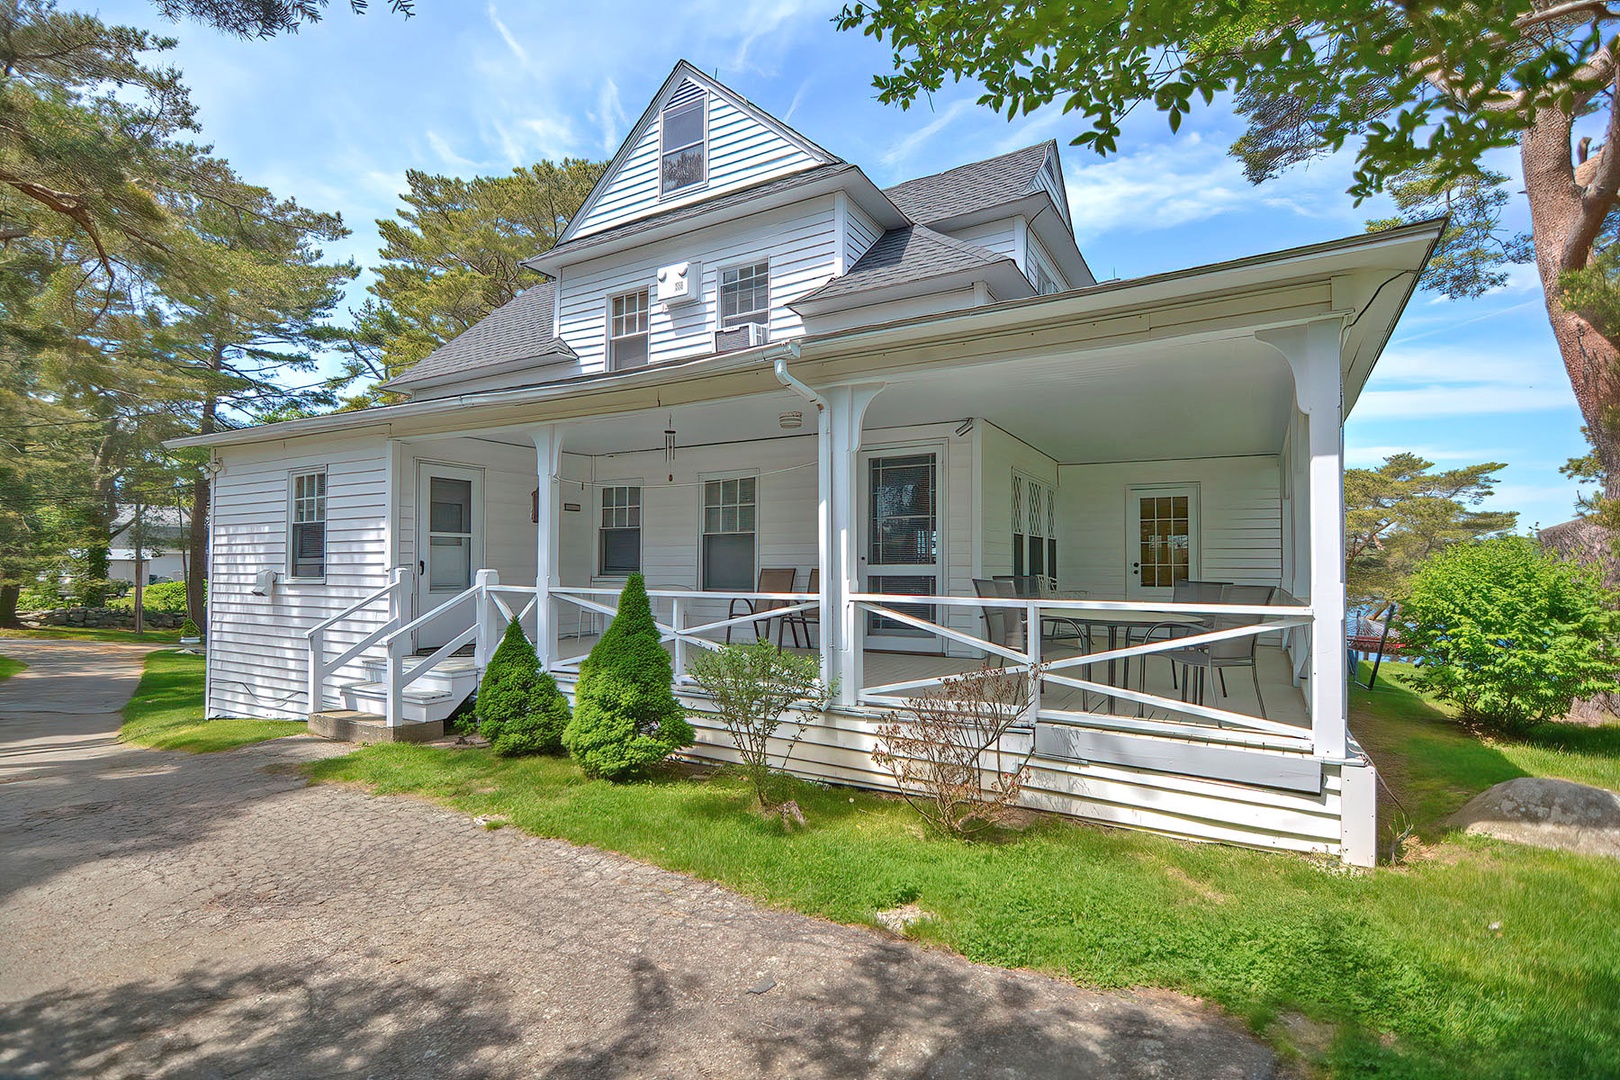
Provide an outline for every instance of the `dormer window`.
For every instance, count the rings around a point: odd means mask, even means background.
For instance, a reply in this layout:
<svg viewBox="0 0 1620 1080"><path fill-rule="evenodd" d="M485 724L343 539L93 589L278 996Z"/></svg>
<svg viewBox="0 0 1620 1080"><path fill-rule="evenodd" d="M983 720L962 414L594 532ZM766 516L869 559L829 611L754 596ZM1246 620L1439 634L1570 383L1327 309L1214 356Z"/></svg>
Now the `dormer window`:
<svg viewBox="0 0 1620 1080"><path fill-rule="evenodd" d="M644 366L648 363L649 353L648 324L649 300L648 289L612 297L609 304L609 370L622 370Z"/></svg>
<svg viewBox="0 0 1620 1080"><path fill-rule="evenodd" d="M662 114L660 141L661 165L661 194L666 195L701 184L706 180L706 96L701 95L694 99L667 107Z"/></svg>
<svg viewBox="0 0 1620 1080"><path fill-rule="evenodd" d="M769 263L764 261L758 263L722 269L719 294L721 329L728 329L748 323L769 324Z"/></svg>

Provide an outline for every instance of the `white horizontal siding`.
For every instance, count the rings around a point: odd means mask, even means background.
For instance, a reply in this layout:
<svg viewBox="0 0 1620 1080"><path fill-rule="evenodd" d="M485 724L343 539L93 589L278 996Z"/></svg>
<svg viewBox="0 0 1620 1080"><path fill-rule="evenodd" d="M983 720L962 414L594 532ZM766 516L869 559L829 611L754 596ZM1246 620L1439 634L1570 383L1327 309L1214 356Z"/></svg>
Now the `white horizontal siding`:
<svg viewBox="0 0 1620 1080"><path fill-rule="evenodd" d="M981 439L981 576L989 578L1013 573L1011 513L1013 471L1018 472L1046 484L1057 493L1059 485L1058 465L1054 460L996 426L981 419L976 427ZM1066 555L1063 539L1060 533L1059 568L1063 567Z"/></svg>
<svg viewBox="0 0 1620 1080"><path fill-rule="evenodd" d="M1018 256L1018 218L1007 218L983 223L949 233L957 239L983 247L999 255L1016 260Z"/></svg>
<svg viewBox="0 0 1620 1080"><path fill-rule="evenodd" d="M656 112L620 166L606 181L572 234L576 239L647 216L789 175L818 164L816 159L789 139L716 93L709 94L707 183L660 199L660 126ZM673 92L676 97L689 91L689 80Z"/></svg>
<svg viewBox="0 0 1620 1080"><path fill-rule="evenodd" d="M1200 577L1242 584L1279 585L1282 573L1281 513L1278 458L1262 454L1250 457L1059 466L1060 582L1063 588L1088 590L1094 598L1125 598L1129 563L1125 540L1128 489L1135 485L1195 483L1199 486Z"/></svg>
<svg viewBox="0 0 1620 1080"><path fill-rule="evenodd" d="M778 210L750 216L568 268L560 284L560 335L578 355L581 374L603 371L606 361L607 309L610 297L646 287L651 294L649 354L652 363L711 354L718 317L720 272L726 267L768 259L770 263L770 338L780 340L803 333L802 321L787 305L831 279L837 269L838 243L835 197L828 195ZM704 266L699 300L667 308L656 303L656 271L661 265L696 260Z"/></svg>
<svg viewBox="0 0 1620 1080"><path fill-rule="evenodd" d="M308 649L302 632L387 583L390 564L388 516L389 445L381 438L335 441L284 452L280 447L227 449L220 454L224 466L214 485L210 578L209 715L263 717L304 716ZM289 475L324 465L327 475L327 572L324 582L278 582L269 597L251 594L257 572L267 569L287 573ZM385 611L380 604L345 622L330 635L331 652L353 643L384 622Z"/></svg>
<svg viewBox="0 0 1620 1080"><path fill-rule="evenodd" d="M874 219L858 206L847 202L847 224L848 250L845 269L850 268L866 253L882 234L883 230Z"/></svg>
<svg viewBox="0 0 1620 1080"><path fill-rule="evenodd" d="M449 439L406 446L403 459L397 508L400 563L418 567L416 502L420 491L419 473L433 463L475 468L483 470L483 519L477 523L483 535L483 557L480 568L496 570L503 583L533 586L537 566L538 528L533 522L532 494L537 486L537 460L534 448L467 439Z"/></svg>
<svg viewBox="0 0 1620 1080"><path fill-rule="evenodd" d="M1070 286L1044 247L1031 231L1027 239L1026 259L1028 264L1024 269L1033 286L1038 280L1036 272L1037 267L1044 271L1048 279L1055 282L1060 292Z"/></svg>

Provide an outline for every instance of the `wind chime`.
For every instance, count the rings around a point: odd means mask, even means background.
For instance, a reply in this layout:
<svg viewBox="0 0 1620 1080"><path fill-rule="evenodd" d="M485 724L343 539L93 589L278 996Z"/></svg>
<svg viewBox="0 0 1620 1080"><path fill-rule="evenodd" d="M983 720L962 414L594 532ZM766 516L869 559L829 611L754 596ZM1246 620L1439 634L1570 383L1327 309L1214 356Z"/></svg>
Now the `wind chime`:
<svg viewBox="0 0 1620 1080"><path fill-rule="evenodd" d="M673 466L676 459L676 431L673 426L672 413L670 415L663 433L664 437L664 453L666 465L668 469L668 481L673 484Z"/></svg>

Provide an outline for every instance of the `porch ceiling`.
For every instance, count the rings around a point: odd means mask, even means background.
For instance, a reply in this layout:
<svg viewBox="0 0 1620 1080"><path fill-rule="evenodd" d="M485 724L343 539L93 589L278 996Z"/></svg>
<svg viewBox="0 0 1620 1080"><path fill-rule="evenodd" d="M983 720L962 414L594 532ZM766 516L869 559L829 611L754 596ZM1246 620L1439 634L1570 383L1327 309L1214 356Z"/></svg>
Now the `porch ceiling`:
<svg viewBox="0 0 1620 1080"><path fill-rule="evenodd" d="M995 363L930 373L925 377L891 385L874 400L866 416L867 429L975 416L984 418L1064 464L1278 453L1293 406L1293 380L1285 359L1273 348L1245 337L1178 347L1154 346Z"/></svg>
<svg viewBox="0 0 1620 1080"><path fill-rule="evenodd" d="M815 436L817 429L816 409L804 399L785 390L780 393L760 395L606 416L570 424L564 432L564 453L598 455L661 450L666 426L674 426L678 448L790 436ZM780 420L783 413L801 412L803 425L796 429L783 429Z"/></svg>

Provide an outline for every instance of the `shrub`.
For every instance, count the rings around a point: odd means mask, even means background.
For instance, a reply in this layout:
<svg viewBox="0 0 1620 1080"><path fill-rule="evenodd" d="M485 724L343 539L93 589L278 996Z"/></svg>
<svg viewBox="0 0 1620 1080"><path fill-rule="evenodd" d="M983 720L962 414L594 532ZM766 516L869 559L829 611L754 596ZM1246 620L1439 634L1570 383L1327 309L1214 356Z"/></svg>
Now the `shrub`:
<svg viewBox="0 0 1620 1080"><path fill-rule="evenodd" d="M142 589L143 607L146 612L183 615L187 613L186 588L184 581L172 581L148 585ZM124 611L134 611L134 597L132 589L128 595L108 601L106 606L112 609Z"/></svg>
<svg viewBox="0 0 1620 1080"><path fill-rule="evenodd" d="M1528 537L1508 537L1451 546L1428 559L1415 573L1403 605L1403 616L1410 624L1402 638L1419 665L1414 681L1419 688L1459 707L1465 720L1508 732L1566 714L1574 699L1613 689L1618 665L1614 634L1620 626L1609 606L1610 596L1591 573L1549 554Z"/></svg>
<svg viewBox="0 0 1620 1080"><path fill-rule="evenodd" d="M199 638L202 636L200 628L197 625L191 618L188 617L182 622L179 633L182 638Z"/></svg>
<svg viewBox="0 0 1620 1080"><path fill-rule="evenodd" d="M728 645L718 650L703 650L691 659L689 670L696 684L710 696L718 718L732 738L760 807L773 805L768 790L771 771L770 740L776 737L784 712L797 704L818 711L824 707L829 693L821 681L818 656L784 652L764 639L747 644ZM780 757L784 766L804 730L798 726Z"/></svg>
<svg viewBox="0 0 1620 1080"><path fill-rule="evenodd" d="M672 661L661 645L641 574L632 574L621 592L617 613L580 668L574 715L563 735L563 743L588 776L615 779L630 775L694 741L694 733L674 693Z"/></svg>
<svg viewBox="0 0 1620 1080"><path fill-rule="evenodd" d="M488 740L493 750L502 756L554 752L560 749L563 730L569 722L570 706L551 675L540 670L537 654L517 620L511 621L481 680L474 705L479 733Z"/></svg>
<svg viewBox="0 0 1620 1080"><path fill-rule="evenodd" d="M996 825L1015 801L1027 776L1027 755L1007 769L1000 746L1001 739L1020 721L1030 700L1031 673L986 668L945 679L938 687L908 700L901 709L883 715L872 760L891 773L901 794L929 825L945 835L971 836Z"/></svg>

